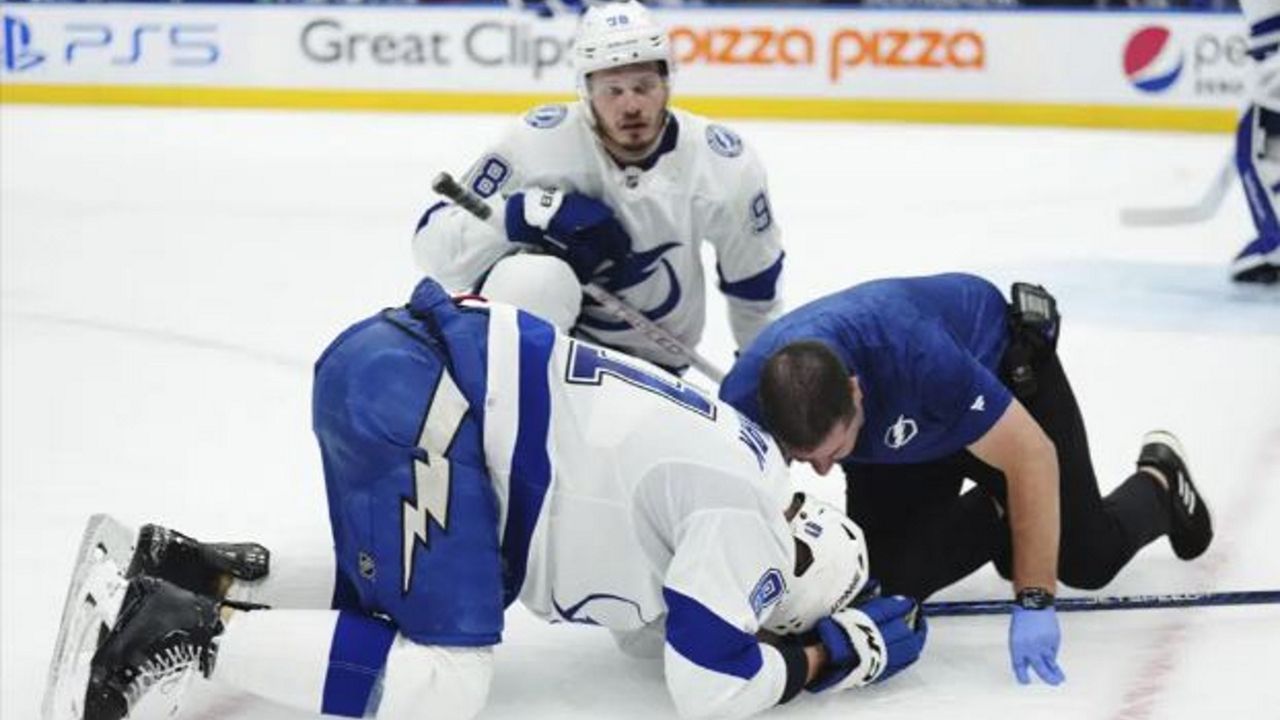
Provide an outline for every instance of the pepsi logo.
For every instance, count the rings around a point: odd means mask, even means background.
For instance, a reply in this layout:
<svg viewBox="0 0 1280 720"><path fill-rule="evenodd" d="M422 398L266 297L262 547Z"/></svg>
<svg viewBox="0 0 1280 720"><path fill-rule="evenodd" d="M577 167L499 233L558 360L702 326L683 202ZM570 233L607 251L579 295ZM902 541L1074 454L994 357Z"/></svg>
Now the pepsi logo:
<svg viewBox="0 0 1280 720"><path fill-rule="evenodd" d="M1183 50L1170 40L1170 30L1159 26L1147 26L1136 31L1129 39L1124 48L1123 60L1125 73L1130 82L1141 91L1149 93L1163 92L1174 84L1182 73L1185 64Z"/></svg>

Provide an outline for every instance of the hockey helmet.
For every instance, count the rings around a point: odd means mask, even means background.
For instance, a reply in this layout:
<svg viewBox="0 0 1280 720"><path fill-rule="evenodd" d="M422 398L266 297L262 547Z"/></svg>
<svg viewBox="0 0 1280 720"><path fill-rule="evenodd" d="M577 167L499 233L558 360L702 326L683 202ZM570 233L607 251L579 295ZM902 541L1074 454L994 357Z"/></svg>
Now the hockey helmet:
<svg viewBox="0 0 1280 720"><path fill-rule="evenodd" d="M636 0L622 0L591 5L582 15L574 38L573 59L577 88L580 98L589 105L588 76L595 71L641 63L658 62L665 64L665 73L673 72L674 66L671 45L666 31L656 23L649 10Z"/></svg>
<svg viewBox="0 0 1280 720"><path fill-rule="evenodd" d="M869 578L868 554L864 536L860 528L837 507L802 493L797 493L793 498L789 522L796 546L796 564L786 575L786 587L782 597L764 625L765 629L780 634L796 634L809 630L821 619L849 605L865 587Z"/></svg>

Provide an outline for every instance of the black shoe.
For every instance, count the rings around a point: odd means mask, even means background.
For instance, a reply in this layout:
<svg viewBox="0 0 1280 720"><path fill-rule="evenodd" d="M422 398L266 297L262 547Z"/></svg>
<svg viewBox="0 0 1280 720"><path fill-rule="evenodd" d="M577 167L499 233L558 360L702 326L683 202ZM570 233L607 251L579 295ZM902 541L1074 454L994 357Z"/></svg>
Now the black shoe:
<svg viewBox="0 0 1280 720"><path fill-rule="evenodd" d="M1203 554L1208 547L1213 537L1212 523L1208 507L1193 483L1186 464L1184 451L1176 437L1165 431L1153 431L1144 436L1143 445L1138 462L1139 468L1150 466L1160 470L1168 482L1171 515L1170 542L1176 555L1183 560L1190 560Z"/></svg>
<svg viewBox="0 0 1280 720"><path fill-rule="evenodd" d="M200 596L157 578L137 577L130 582L114 626L102 639L93 657L85 700L84 720L119 720L127 716L152 687L188 681L197 671L207 678L212 671L215 655L214 638L223 631L217 601ZM175 711L181 692L173 692L168 700Z"/></svg>
<svg viewBox="0 0 1280 720"><path fill-rule="evenodd" d="M140 529L133 558L126 573L127 578L145 575L163 579L194 593L216 598L224 598L230 578L252 581L266 577L269 569L269 551L258 543L202 543L177 531L149 523Z"/></svg>

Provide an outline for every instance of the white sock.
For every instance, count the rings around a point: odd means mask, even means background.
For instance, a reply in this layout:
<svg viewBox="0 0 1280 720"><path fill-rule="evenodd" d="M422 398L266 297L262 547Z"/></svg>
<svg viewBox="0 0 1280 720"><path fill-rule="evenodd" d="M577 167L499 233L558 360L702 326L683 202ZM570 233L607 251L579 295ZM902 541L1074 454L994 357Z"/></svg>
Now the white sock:
<svg viewBox="0 0 1280 720"><path fill-rule="evenodd" d="M319 552L278 552L273 549L270 560L270 571L267 577L253 582L234 580L227 594L227 598L236 601L267 605L276 608L329 610L332 606L335 576L335 559L331 550Z"/></svg>

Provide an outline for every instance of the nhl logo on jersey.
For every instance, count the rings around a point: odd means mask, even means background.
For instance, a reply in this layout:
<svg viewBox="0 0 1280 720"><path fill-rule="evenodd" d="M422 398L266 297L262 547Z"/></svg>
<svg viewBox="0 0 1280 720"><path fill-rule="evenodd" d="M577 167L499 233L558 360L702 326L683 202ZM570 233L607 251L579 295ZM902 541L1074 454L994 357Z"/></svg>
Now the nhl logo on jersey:
<svg viewBox="0 0 1280 720"><path fill-rule="evenodd" d="M539 106L528 112L525 117L526 123L534 128L547 129L558 126L567 115L567 106L560 104Z"/></svg>
<svg viewBox="0 0 1280 720"><path fill-rule="evenodd" d="M363 551L358 553L358 561L359 573L364 579L372 581L376 576L376 563L371 555Z"/></svg>
<svg viewBox="0 0 1280 720"><path fill-rule="evenodd" d="M738 135L724 126L713 124L706 128L706 139L711 149L719 155L729 158L738 157L743 152L743 143Z"/></svg>

